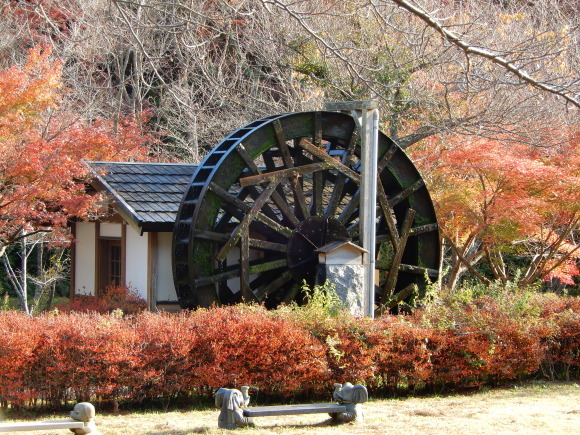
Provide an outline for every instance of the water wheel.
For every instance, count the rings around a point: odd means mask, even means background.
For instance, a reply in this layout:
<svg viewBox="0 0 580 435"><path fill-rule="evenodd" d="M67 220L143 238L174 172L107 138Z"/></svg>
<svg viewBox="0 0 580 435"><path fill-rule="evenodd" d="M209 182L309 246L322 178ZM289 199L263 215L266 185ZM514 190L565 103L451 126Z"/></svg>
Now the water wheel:
<svg viewBox="0 0 580 435"><path fill-rule="evenodd" d="M352 117L339 112L302 112L265 117L233 132L216 146L198 167L184 195L177 215L173 244L174 281L182 308L207 307L214 303L232 303L240 301L263 301L269 308L292 301L301 302L303 281L312 286L316 277L317 262L316 249L333 241L349 239L355 243L359 241L360 151L359 132ZM376 304L388 309L422 296L427 280L437 278L440 259L440 243L433 205L420 174L405 154L391 139L380 132L379 139L376 245L376 267L378 276Z"/></svg>

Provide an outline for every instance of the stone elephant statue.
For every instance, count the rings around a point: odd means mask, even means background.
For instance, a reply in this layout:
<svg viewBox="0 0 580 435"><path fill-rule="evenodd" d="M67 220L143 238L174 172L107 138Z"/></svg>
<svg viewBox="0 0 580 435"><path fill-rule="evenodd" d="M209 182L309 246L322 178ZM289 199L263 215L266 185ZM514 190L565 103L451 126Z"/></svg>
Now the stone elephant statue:
<svg viewBox="0 0 580 435"><path fill-rule="evenodd" d="M90 403L86 402L82 402L76 404L73 409L70 413L71 419L85 423L85 428L80 428L70 429L70 431L76 434L84 435L88 434L97 435L100 433L97 430L94 420L95 414L95 410L94 406Z"/></svg>
<svg viewBox="0 0 580 435"><path fill-rule="evenodd" d="M368 401L368 393L366 388L362 385L353 385L347 382L344 385L336 383L333 395L334 400L341 404L346 406L346 412L331 414L331 417L335 420L342 422L364 421L364 416L361 404Z"/></svg>
<svg viewBox="0 0 580 435"><path fill-rule="evenodd" d="M244 427L253 425L252 418L244 417L242 409L248 406L250 398L248 394L248 387L242 387L242 391L235 389L220 388L216 393L215 398L215 406L221 409L218 419L218 427L225 429L235 429L239 427Z"/></svg>

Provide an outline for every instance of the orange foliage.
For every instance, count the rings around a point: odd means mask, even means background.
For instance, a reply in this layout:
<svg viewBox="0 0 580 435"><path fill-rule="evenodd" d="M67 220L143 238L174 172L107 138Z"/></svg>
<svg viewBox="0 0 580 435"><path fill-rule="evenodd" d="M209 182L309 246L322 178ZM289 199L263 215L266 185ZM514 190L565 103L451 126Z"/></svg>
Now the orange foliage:
<svg viewBox="0 0 580 435"><path fill-rule="evenodd" d="M84 121L78 117L62 112L59 108L62 91L60 63L50 61L50 49L37 48L30 50L25 66L14 66L0 72L0 245L9 245L22 230L31 231L42 228L64 227L69 217L83 218L96 209L99 196L88 196L85 191L88 169L81 160L143 159L147 142L153 139L141 133L140 120L129 119L113 121L102 120Z"/></svg>
<svg viewBox="0 0 580 435"><path fill-rule="evenodd" d="M558 265L561 258L571 258L578 246L567 236L578 227L580 211L580 157L579 134L575 131L568 131L560 147L534 148L512 142L504 143L479 137L449 137L445 145L434 137L422 148L414 150L415 159L430 181L430 189L435 200L440 225L446 237L458 246L476 238L483 241L482 247L484 251L511 249L526 246L529 252L542 252L535 260L534 270L542 270L534 279L542 278ZM572 266L568 272L568 276L575 273Z"/></svg>

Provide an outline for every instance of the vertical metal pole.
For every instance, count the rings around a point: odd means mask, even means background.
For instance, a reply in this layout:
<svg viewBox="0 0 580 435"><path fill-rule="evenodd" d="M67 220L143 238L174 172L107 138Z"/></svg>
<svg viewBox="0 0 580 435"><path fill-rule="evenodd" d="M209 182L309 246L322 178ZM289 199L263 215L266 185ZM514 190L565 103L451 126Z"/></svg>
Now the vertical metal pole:
<svg viewBox="0 0 580 435"><path fill-rule="evenodd" d="M360 236L363 249L368 251L366 264L365 285L365 314L370 317L374 317L375 286L374 279L375 263L376 217L377 179L378 131L379 116L377 108L363 108L361 121L362 133L361 195L360 210Z"/></svg>
<svg viewBox="0 0 580 435"><path fill-rule="evenodd" d="M361 131L361 172L359 226L360 244L367 252L365 262L365 271L363 295L365 300L364 305L364 312L368 317L374 318L374 306L375 296L374 285L376 229L376 218L378 162L378 148L379 114L376 100L367 100L363 101L339 102L326 102L326 110L351 111L354 118ZM358 117L359 113L361 115L360 124Z"/></svg>

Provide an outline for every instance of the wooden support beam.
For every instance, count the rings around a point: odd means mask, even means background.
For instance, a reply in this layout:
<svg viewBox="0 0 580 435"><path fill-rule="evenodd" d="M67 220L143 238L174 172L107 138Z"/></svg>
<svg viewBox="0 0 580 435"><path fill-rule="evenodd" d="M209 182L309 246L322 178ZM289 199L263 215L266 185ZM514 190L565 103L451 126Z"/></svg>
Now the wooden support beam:
<svg viewBox="0 0 580 435"><path fill-rule="evenodd" d="M305 174L323 170L329 167L321 162L318 162L298 167L294 167L260 174L248 177L240 178L240 185L243 187L261 184L268 182L274 182L279 183L285 178L291 178L301 176Z"/></svg>

